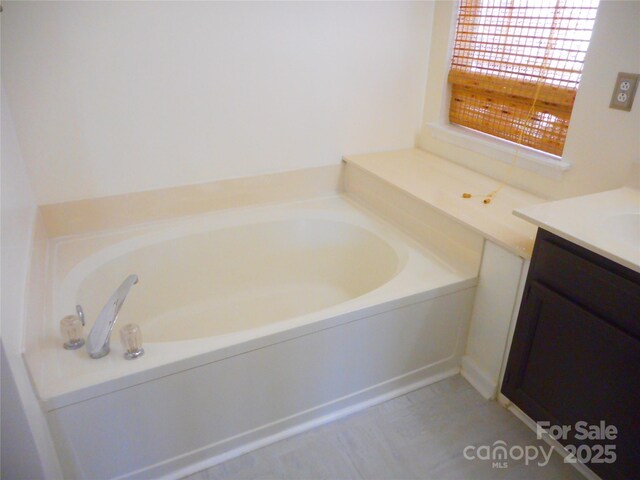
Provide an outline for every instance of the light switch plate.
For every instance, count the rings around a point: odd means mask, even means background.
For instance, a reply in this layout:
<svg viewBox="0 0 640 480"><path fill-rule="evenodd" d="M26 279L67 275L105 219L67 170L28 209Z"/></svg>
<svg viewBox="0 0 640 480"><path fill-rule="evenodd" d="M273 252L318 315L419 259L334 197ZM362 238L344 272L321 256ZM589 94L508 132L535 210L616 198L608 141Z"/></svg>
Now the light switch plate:
<svg viewBox="0 0 640 480"><path fill-rule="evenodd" d="M635 95L638 85L640 74L627 73L619 71L610 103L610 108L626 111L630 111L632 106Z"/></svg>

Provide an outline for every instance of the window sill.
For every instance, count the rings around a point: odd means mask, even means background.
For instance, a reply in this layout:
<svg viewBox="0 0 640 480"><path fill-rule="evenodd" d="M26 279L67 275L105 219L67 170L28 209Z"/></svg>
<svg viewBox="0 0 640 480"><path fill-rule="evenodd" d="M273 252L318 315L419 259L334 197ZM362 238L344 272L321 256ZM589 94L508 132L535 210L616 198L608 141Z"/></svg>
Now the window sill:
<svg viewBox="0 0 640 480"><path fill-rule="evenodd" d="M456 125L436 123L430 123L428 128L432 136L438 139L487 156L510 165L513 161L516 144ZM571 169L571 163L553 155L537 151L527 147L521 146L518 156L517 167L529 170L544 176L558 180L562 178L563 172Z"/></svg>

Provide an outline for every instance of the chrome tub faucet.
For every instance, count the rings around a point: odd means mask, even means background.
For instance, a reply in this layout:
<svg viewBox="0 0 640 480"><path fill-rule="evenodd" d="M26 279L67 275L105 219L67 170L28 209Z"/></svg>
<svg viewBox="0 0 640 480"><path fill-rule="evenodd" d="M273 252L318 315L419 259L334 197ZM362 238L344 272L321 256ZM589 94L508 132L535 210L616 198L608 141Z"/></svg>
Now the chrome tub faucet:
<svg viewBox="0 0 640 480"><path fill-rule="evenodd" d="M101 311L87 338L86 347L90 357L95 359L100 358L108 354L110 350L110 338L113 327L117 319L118 314L131 288L138 282L138 276L134 274L127 277L124 281L112 295Z"/></svg>

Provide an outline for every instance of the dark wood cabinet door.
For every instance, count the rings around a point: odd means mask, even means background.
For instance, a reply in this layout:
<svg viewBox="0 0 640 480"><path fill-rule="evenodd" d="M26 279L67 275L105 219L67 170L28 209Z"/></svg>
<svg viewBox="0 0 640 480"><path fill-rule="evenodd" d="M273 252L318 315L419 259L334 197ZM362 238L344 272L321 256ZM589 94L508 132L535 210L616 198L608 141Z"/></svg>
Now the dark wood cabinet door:
<svg viewBox="0 0 640 480"><path fill-rule="evenodd" d="M588 464L591 469L605 479L625 479L640 478L640 340L615 324L606 320L556 291L533 279L529 279L515 331L502 390L503 394L535 421L548 421L554 425L567 425L572 427L569 438L560 443L575 445L614 444L617 458L616 462L609 464ZM577 421L584 421L591 425L598 425L603 421L618 428L617 440L579 440L575 438Z"/></svg>

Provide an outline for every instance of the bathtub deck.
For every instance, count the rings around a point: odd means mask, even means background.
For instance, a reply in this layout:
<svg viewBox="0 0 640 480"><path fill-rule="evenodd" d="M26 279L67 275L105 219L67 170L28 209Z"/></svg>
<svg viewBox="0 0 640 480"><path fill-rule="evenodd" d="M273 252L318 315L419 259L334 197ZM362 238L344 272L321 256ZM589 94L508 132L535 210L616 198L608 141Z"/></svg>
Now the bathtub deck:
<svg viewBox="0 0 640 480"><path fill-rule="evenodd" d="M484 400L461 376L455 376L394 399L343 419L276 443L187 477L182 480L211 480L272 478L277 479L453 479L457 480L470 479L582 479L581 474L554 453L547 466L525 465L523 461L510 461L507 469L492 469L490 461L466 460L463 456L463 448L468 445L490 445L497 440L505 440L509 446L545 445L545 452L549 448L541 441L536 440L534 433L514 416L495 402Z"/></svg>

